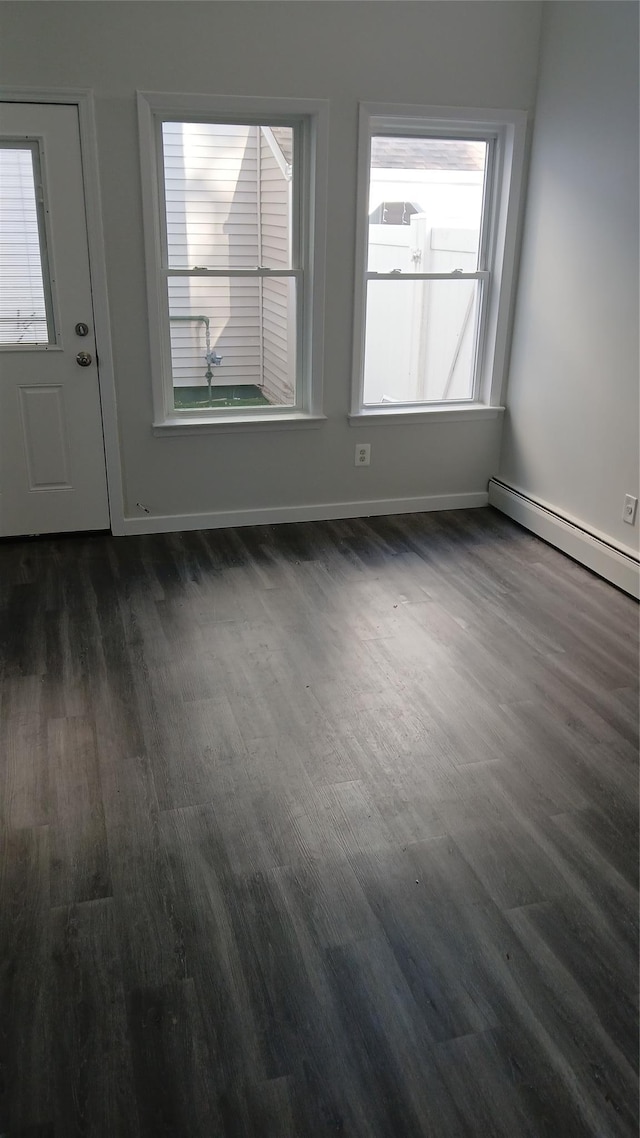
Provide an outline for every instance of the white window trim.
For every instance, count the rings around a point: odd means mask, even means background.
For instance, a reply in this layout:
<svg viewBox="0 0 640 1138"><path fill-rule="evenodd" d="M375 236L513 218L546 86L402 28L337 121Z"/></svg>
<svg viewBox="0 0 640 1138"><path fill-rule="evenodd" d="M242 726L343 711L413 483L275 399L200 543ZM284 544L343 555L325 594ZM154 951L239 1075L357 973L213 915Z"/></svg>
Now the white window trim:
<svg viewBox="0 0 640 1138"><path fill-rule="evenodd" d="M137 91L140 144L142 193L154 417L153 434L221 432L227 427L237 430L262 430L319 425L324 419L322 412L325 259L326 251L328 104L325 100L182 94ZM163 207L160 198L158 123L165 119L270 123L296 121L302 123L302 152L298 182L300 224L302 233L304 282L299 300L301 316L298 325L297 348L299 376L297 405L287 408L280 406L197 413L173 409L169 324L163 273L162 232ZM231 269L228 275L239 275Z"/></svg>
<svg viewBox="0 0 640 1138"><path fill-rule="evenodd" d="M522 195L527 113L522 111L361 103L359 111L357 198L356 269L354 296L354 337L352 398L349 419L351 425L413 422L438 417L438 421L477 418L493 418L503 412L502 401L505 386L509 333L513 312L513 296L518 229ZM370 169L371 135L386 131L413 136L420 134L473 137L495 136L494 166L492 180L492 200L488 202L490 279L485 298L484 333L478 346L478 380L476 398L468 401L393 405L393 409L363 404L366 296L368 196Z"/></svg>

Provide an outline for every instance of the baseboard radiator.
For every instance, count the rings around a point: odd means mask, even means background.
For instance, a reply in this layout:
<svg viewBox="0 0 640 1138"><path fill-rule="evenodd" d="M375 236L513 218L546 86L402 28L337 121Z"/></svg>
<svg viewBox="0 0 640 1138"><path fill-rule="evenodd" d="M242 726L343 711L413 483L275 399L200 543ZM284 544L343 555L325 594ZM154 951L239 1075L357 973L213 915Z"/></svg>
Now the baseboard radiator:
<svg viewBox="0 0 640 1138"><path fill-rule="evenodd" d="M621 547L550 506L531 497L497 478L489 480L488 491L489 503L526 528L616 586L636 598L640 598L640 557L633 549Z"/></svg>

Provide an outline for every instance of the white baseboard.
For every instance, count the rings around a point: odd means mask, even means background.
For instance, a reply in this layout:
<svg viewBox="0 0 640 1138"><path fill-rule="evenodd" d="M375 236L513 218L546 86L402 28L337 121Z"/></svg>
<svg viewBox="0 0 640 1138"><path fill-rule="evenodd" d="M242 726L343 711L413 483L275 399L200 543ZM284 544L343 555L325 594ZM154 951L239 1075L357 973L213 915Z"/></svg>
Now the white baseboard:
<svg viewBox="0 0 640 1138"><path fill-rule="evenodd" d="M124 517L113 531L117 536L234 527L267 525L295 522L342 519L405 513L414 513L484 507L488 504L488 492L468 492L451 494L367 501L340 502L195 514L173 515L143 515L139 517Z"/></svg>
<svg viewBox="0 0 640 1138"><path fill-rule="evenodd" d="M637 552L630 548L621 547L585 526L577 520L562 514L549 505L536 500L499 480L491 479L489 483L489 503L543 539L635 598L640 598L640 568Z"/></svg>

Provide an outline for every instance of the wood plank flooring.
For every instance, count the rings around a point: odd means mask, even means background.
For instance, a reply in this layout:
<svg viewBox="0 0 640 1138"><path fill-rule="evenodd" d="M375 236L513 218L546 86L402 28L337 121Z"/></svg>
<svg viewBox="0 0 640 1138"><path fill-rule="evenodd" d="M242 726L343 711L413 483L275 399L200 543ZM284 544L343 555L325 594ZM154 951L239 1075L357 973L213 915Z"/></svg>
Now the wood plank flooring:
<svg viewBox="0 0 640 1138"><path fill-rule="evenodd" d="M638 608L633 601L490 509L436 514L116 539L94 535L0 545L2 667L0 799L0 1135L5 1138L307 1138L335 1134L363 1138L545 1138L622 1138L637 1135L637 906Z"/></svg>

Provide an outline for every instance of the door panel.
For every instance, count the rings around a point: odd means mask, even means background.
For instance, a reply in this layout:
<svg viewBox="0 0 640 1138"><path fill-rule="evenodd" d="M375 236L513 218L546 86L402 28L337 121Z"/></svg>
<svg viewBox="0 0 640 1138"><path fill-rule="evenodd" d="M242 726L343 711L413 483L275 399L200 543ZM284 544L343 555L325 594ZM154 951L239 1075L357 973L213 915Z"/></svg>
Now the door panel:
<svg viewBox="0 0 640 1138"><path fill-rule="evenodd" d="M29 490L48 489L72 489L69 479L69 452L62 401L62 387L58 385L19 387L24 447L27 465Z"/></svg>
<svg viewBox="0 0 640 1138"><path fill-rule="evenodd" d="M103 437L93 320L77 107L64 105L4 103L0 105L0 455L0 536L108 528L109 519ZM81 351L90 355L90 366L80 366L76 359ZM87 324L88 335L78 335L76 324Z"/></svg>

